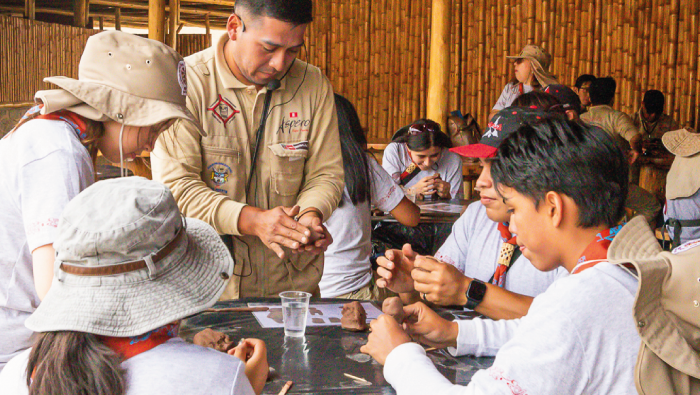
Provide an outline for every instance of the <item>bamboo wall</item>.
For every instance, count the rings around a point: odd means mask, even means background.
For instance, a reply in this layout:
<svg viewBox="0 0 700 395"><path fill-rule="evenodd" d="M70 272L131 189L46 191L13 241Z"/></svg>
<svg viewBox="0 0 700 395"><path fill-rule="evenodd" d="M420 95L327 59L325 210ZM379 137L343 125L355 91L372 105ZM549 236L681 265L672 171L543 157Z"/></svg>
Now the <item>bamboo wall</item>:
<svg viewBox="0 0 700 395"><path fill-rule="evenodd" d="M14 17L0 16L0 106L11 104L26 103L32 102L34 94L38 90L55 88L55 86L43 82L43 78L50 76L65 76L77 79L79 61L88 37L99 32L99 30L86 29L57 24L32 21ZM182 34L177 36L180 53L186 56L206 48L207 39L206 35Z"/></svg>
<svg viewBox="0 0 700 395"><path fill-rule="evenodd" d="M700 68L698 47L700 8L698 0L452 0L452 28L450 61L449 108L474 113L481 124L485 126L486 116L512 73L512 65L505 59L506 55L517 54L526 43L540 44L553 55L552 70L562 83L571 85L579 74L590 73L600 76L612 76L619 82L615 107L629 113L638 109L644 91L657 88L667 95L666 111L683 124L697 128L699 121ZM308 59L328 75L336 90L354 102L373 142L387 141L395 130L416 118L425 116L428 77L431 0L316 0L315 19L308 31ZM76 76L78 62L85 40L95 31L0 16L0 104L30 101L35 90L50 88L40 80L49 75ZM184 35L178 46L185 56L204 48L203 36L188 38Z"/></svg>
<svg viewBox="0 0 700 395"><path fill-rule="evenodd" d="M615 108L630 113L638 110L644 90L658 89L666 94L666 111L684 125L699 127L698 96L700 89L698 50L700 8L696 0L452 0L452 26L450 63L449 108L476 114L480 124L485 125L487 115L512 73L512 66L504 56L517 54L526 43L536 43L554 55L551 70L558 76L561 83L572 85L578 75L586 73L614 77L618 84ZM309 52L311 63L320 66L328 75L337 91L353 100L372 141L387 141L395 130L414 119L425 115L427 86L431 0L332 0L316 2L315 19L309 30Z"/></svg>
<svg viewBox="0 0 700 395"><path fill-rule="evenodd" d="M46 89L51 89L52 85L42 82L43 77L60 75L77 78L79 60L88 37L99 31L56 24L37 22L15 17L0 16L0 105L11 103L23 103L32 102L34 93L39 90Z"/></svg>

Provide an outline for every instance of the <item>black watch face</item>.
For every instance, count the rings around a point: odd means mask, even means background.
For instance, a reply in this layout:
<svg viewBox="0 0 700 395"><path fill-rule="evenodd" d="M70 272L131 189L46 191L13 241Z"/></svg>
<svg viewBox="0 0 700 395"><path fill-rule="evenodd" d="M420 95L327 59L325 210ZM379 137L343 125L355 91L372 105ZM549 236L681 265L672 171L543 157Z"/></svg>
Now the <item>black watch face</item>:
<svg viewBox="0 0 700 395"><path fill-rule="evenodd" d="M474 300L478 301L482 301L485 295L487 288L485 284L481 282L473 280L470 284L469 289L468 287L467 297Z"/></svg>

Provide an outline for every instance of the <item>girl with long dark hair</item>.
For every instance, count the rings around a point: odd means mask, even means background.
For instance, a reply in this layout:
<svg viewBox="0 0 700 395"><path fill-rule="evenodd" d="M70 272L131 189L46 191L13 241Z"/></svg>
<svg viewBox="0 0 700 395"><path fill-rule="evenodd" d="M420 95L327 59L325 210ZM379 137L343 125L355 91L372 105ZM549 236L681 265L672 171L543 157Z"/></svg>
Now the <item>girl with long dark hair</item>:
<svg viewBox="0 0 700 395"><path fill-rule="evenodd" d="M373 300L383 300L385 290L376 287L370 262L371 246L371 218L370 208L373 204L378 209L389 212L401 223L410 226L418 225L420 209L403 195L404 194L387 173L367 151L367 140L354 106L343 96L336 94L335 98L344 168L346 185L340 205L325 224L334 240L325 253L324 272L319 286L323 297L332 297Z"/></svg>
<svg viewBox="0 0 700 395"><path fill-rule="evenodd" d="M0 387L4 393L38 395L88 394L103 395L136 395L162 393L241 395L259 394L265 384L268 372L266 345L259 339L241 339L237 346L226 353L188 343L177 336L181 320L212 307L222 294L233 272L234 262L226 247L214 229L203 221L182 216L171 192L162 184L139 177L128 177L99 182L86 189L67 204L59 220L53 283L42 303L26 321L26 326L38 334L34 347L15 356L0 374Z"/></svg>

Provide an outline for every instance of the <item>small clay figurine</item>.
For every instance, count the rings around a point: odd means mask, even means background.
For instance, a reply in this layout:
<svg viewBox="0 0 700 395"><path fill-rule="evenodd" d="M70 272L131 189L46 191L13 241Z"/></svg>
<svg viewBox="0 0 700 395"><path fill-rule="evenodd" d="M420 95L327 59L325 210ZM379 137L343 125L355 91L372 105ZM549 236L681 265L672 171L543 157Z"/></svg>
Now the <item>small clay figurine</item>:
<svg viewBox="0 0 700 395"><path fill-rule="evenodd" d="M230 340L229 336L223 333L207 328L200 332L195 335L193 339L193 344L205 347L212 348L218 351L226 352L235 346L234 342Z"/></svg>
<svg viewBox="0 0 700 395"><path fill-rule="evenodd" d="M384 300L382 307L383 313L392 316L400 325L406 317L403 310L403 303L399 297L392 297Z"/></svg>
<svg viewBox="0 0 700 395"><path fill-rule="evenodd" d="M342 309L341 327L346 330L358 332L365 331L369 328L366 322L366 313L362 305L357 300L344 305Z"/></svg>

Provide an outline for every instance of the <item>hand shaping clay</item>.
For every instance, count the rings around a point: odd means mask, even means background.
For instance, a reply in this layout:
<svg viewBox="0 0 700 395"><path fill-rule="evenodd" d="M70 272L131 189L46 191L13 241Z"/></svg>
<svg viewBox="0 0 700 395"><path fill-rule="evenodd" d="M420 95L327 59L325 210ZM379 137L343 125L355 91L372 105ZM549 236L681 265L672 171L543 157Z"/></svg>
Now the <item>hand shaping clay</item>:
<svg viewBox="0 0 700 395"><path fill-rule="evenodd" d="M195 335L193 339L193 344L205 347L212 348L218 351L226 352L235 346L234 342L230 340L229 336L223 333L207 328L200 332Z"/></svg>
<svg viewBox="0 0 700 395"><path fill-rule="evenodd" d="M382 307L383 313L391 316L400 324L404 321L405 315L403 309L403 303L399 297L392 297L384 300Z"/></svg>
<svg viewBox="0 0 700 395"><path fill-rule="evenodd" d="M366 313L362 305L359 302L355 301L344 305L342 309L341 327L346 330L359 332L368 330L368 326L366 322Z"/></svg>

